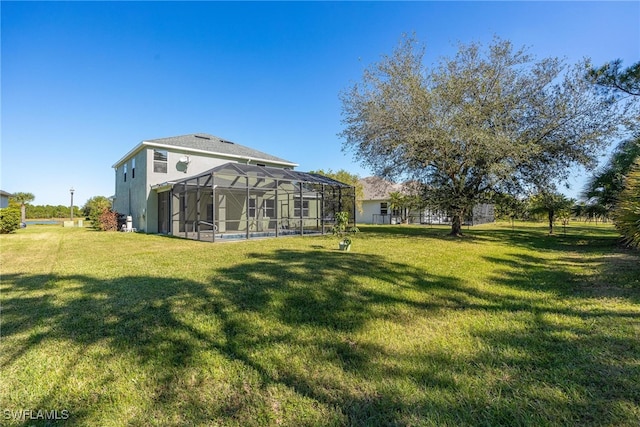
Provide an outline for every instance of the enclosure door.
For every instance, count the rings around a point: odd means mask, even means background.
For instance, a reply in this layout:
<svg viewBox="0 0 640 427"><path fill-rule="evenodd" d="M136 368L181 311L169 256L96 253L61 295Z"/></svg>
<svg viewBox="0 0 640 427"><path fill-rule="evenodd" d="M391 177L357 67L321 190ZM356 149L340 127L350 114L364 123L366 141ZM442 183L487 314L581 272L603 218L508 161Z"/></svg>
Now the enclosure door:
<svg viewBox="0 0 640 427"><path fill-rule="evenodd" d="M163 234L168 234L170 230L169 231L170 211L170 192L168 191L158 193L158 233Z"/></svg>

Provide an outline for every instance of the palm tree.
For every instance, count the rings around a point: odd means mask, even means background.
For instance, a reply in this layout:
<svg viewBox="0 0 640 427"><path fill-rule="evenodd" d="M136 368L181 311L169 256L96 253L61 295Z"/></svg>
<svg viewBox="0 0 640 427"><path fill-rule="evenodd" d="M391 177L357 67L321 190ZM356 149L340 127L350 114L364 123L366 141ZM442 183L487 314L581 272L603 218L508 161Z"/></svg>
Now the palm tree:
<svg viewBox="0 0 640 427"><path fill-rule="evenodd" d="M615 225L622 235L624 243L632 247L640 248L640 157L632 166L629 173L626 177L623 189L619 195L619 201L613 212L613 217Z"/></svg>
<svg viewBox="0 0 640 427"><path fill-rule="evenodd" d="M529 212L535 214L547 213L549 224L549 235L553 234L553 226L556 216L561 216L565 211L569 211L574 204L574 200L568 198L562 194L550 191L542 191L530 198L530 203Z"/></svg>
<svg viewBox="0 0 640 427"><path fill-rule="evenodd" d="M26 220L26 204L33 201L35 197L32 193L22 192L18 192L13 194L13 195L10 199L20 204L21 214L21 223L24 223Z"/></svg>
<svg viewBox="0 0 640 427"><path fill-rule="evenodd" d="M588 182L582 196L591 205L598 205L608 212L614 209L620 193L624 187L624 180L635 160L640 157L640 135L636 135L634 138L622 141L616 148L607 164L593 175Z"/></svg>

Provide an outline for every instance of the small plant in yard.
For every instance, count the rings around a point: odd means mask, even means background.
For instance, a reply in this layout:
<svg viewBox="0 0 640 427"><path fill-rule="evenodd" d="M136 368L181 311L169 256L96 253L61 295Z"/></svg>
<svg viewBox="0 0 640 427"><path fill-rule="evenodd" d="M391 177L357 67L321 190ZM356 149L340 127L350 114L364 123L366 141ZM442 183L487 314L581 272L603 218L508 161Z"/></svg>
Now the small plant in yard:
<svg viewBox="0 0 640 427"><path fill-rule="evenodd" d="M565 210L561 212L558 216L563 226L563 233L566 234L566 230L571 218L571 216L570 212Z"/></svg>
<svg viewBox="0 0 640 427"><path fill-rule="evenodd" d="M349 251L352 243L352 240L349 234L354 234L359 231L357 227L353 227L349 228L349 213L344 211L337 213L335 218L336 222L332 230L333 234L341 238L339 245L340 250Z"/></svg>

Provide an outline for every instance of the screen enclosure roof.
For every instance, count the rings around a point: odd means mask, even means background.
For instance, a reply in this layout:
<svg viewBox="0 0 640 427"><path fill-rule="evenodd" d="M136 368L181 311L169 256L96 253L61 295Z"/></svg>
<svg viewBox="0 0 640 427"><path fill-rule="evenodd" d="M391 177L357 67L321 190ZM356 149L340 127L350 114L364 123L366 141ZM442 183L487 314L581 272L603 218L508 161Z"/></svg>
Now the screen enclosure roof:
<svg viewBox="0 0 640 427"><path fill-rule="evenodd" d="M280 181L299 182L313 184L322 184L336 187L349 188L352 186L325 176L314 173L303 172L279 168L237 163L230 162L219 166L194 176L170 183L158 185L157 187L164 186L168 184L176 184L185 183L199 177L214 176L239 176L244 177L267 178Z"/></svg>

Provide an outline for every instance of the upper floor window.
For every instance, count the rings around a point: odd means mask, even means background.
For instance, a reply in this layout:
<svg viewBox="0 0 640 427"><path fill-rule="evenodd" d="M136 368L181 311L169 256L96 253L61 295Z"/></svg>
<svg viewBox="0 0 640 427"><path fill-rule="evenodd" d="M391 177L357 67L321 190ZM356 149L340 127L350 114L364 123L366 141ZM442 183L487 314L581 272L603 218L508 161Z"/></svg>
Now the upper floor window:
<svg viewBox="0 0 640 427"><path fill-rule="evenodd" d="M131 179L134 179L135 177L135 158L132 159L131 170Z"/></svg>
<svg viewBox="0 0 640 427"><path fill-rule="evenodd" d="M125 162L124 166L124 170L123 168L124 172L123 176L124 178L124 182L128 181L127 180L127 165Z"/></svg>
<svg viewBox="0 0 640 427"><path fill-rule="evenodd" d="M154 149L154 158L153 171L159 173L167 173L168 154L166 150L162 150Z"/></svg>

